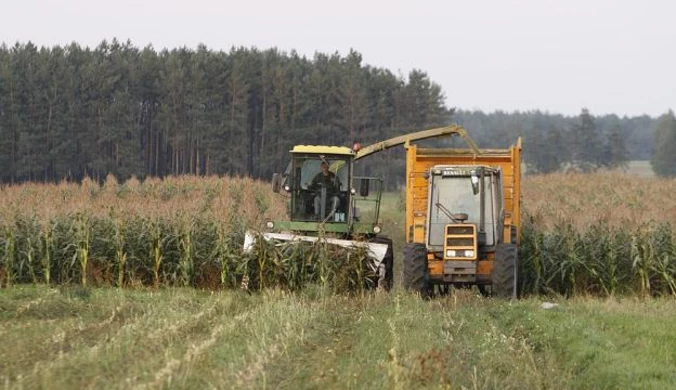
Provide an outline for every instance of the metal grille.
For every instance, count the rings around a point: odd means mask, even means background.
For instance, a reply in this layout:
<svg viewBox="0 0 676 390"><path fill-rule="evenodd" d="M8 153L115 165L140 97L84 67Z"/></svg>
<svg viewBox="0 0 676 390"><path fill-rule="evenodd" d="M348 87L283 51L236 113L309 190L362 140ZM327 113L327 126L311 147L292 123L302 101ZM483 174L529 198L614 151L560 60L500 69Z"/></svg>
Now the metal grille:
<svg viewBox="0 0 676 390"><path fill-rule="evenodd" d="M449 247L466 246L473 246L475 241L471 238L447 238L447 244L445 244Z"/></svg>
<svg viewBox="0 0 676 390"><path fill-rule="evenodd" d="M472 234L474 233L473 226L469 225L467 226L448 226L447 229L447 235L467 235Z"/></svg>

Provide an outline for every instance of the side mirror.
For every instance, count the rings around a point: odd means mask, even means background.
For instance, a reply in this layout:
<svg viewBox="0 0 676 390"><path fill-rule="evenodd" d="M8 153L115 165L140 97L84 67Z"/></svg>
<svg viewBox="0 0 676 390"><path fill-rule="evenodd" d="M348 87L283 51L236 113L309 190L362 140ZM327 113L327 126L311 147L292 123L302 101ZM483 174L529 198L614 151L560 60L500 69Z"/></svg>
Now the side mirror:
<svg viewBox="0 0 676 390"><path fill-rule="evenodd" d="M365 178L361 178L363 179L360 179L360 187L359 192L360 196L365 197L369 196L369 187L370 183L369 179Z"/></svg>
<svg viewBox="0 0 676 390"><path fill-rule="evenodd" d="M275 193L279 193L281 189L282 176L278 173L273 173L272 180L272 191Z"/></svg>
<svg viewBox="0 0 676 390"><path fill-rule="evenodd" d="M478 194L480 189L479 186L479 178L478 174L476 170L472 170L470 173L470 178L473 192L474 196Z"/></svg>

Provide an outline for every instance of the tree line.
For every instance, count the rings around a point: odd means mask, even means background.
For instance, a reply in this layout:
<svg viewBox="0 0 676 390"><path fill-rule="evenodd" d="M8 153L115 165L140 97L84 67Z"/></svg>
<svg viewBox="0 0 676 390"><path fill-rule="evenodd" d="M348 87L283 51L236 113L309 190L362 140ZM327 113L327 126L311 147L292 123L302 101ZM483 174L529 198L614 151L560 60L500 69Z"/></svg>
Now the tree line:
<svg viewBox="0 0 676 390"><path fill-rule="evenodd" d="M229 51L212 51L202 45L195 50L185 48L157 51L151 47L140 48L113 40L91 49L74 43L66 46L38 47L31 43L0 46L0 179L4 182L18 182L27 180L56 181L87 176L104 178L110 172L119 178L189 174L226 174L269 178L273 172L283 170L288 160L288 152L294 144L352 145L354 141L369 143L407 132L449 123L452 111L447 108L441 88L422 71L413 70L404 77L385 69L364 65L360 54L353 50L346 55L317 53L311 58L274 49L234 48ZM366 172L389 177L404 165L390 164L396 152L388 152L374 158Z"/></svg>
<svg viewBox="0 0 676 390"><path fill-rule="evenodd" d="M425 72L416 69L403 76L386 69L365 65L359 52L351 51L346 55L317 53L310 58L276 49L233 48L229 51L213 51L202 45L195 49L181 48L157 51L153 47L137 48L129 42L110 41L89 49L74 43L64 46L38 47L31 43L0 46L0 182L79 180L85 176L103 178L110 173L123 180L133 175L137 177L189 174L222 174L269 178L273 172L282 171L288 161L288 150L295 144L351 145L356 141L367 144L409 132L456 122L465 126L481 147L505 147L524 136L524 159L531 172L549 172L572 167L586 171L604 167L620 167L631 159L650 159L654 156L671 156L672 112L659 120L648 116L628 118L614 115L594 116L584 108L578 116L571 117L535 111L510 113L457 110L446 106L444 92ZM404 151L395 149L369 157L358 173L385 177L389 189L404 184ZM655 134L661 137L656 149Z"/></svg>
<svg viewBox="0 0 676 390"><path fill-rule="evenodd" d="M646 115L635 117L620 117L616 115L595 116L587 109L583 108L578 116L567 116L539 111L515 112L509 113L498 111L491 113L476 111L456 110L454 119L469 129L479 144L488 147L503 147L515 141L517 137L524 137L524 160L530 173L545 173L571 169L588 172L601 168L623 168L629 160L651 160L654 148L654 134L658 120Z"/></svg>
<svg viewBox="0 0 676 390"><path fill-rule="evenodd" d="M676 118L671 110L657 118L646 115L631 117L612 115L594 116L588 109L583 108L578 116L567 116L536 111L506 113L501 111L486 113L479 111L455 110L454 120L471 130L471 134L479 144L485 147L503 147L513 142L518 137L524 137L524 161L527 165L529 173L545 173L572 169L578 171L588 172L603 168L625 168L629 160L650 160L654 172L659 176L671 177L676 176L676 131Z"/></svg>

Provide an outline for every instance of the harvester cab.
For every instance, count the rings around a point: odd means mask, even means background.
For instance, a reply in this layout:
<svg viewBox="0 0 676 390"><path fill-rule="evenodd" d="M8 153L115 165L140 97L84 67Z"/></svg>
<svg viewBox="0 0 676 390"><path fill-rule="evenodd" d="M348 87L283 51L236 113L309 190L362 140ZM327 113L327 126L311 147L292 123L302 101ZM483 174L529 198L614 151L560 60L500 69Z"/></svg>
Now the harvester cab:
<svg viewBox="0 0 676 390"><path fill-rule="evenodd" d="M322 230L345 239L350 239L357 234L367 238L377 235L381 229L378 220L382 190L382 179L374 177L353 177L353 168L356 152L346 147L297 145L291 150L291 161L284 175L274 175L273 180L273 191L287 193L289 197L289 220L272 222L272 229L280 231L315 232Z"/></svg>

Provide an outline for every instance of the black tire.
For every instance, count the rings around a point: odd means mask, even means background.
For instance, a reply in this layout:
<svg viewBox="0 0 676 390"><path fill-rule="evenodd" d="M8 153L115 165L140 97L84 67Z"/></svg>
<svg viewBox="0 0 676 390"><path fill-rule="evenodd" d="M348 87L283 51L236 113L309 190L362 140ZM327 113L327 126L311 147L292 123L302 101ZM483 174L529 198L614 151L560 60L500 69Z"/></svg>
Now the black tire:
<svg viewBox="0 0 676 390"><path fill-rule="evenodd" d="M393 286L393 265L394 261L393 254L393 245L392 241L389 237L383 236L377 236L370 239L369 242L384 244L388 245L387 251L382 263L385 267L385 274L383 279L379 278L375 281L378 288L382 288L387 291L390 291Z"/></svg>
<svg viewBox="0 0 676 390"><path fill-rule="evenodd" d="M492 294L497 297L504 298L517 298L518 268L518 252L516 244L498 244L496 249L492 277Z"/></svg>
<svg viewBox="0 0 676 390"><path fill-rule="evenodd" d="M424 244L408 243L404 246L404 256L403 265L404 265L403 280L404 288L420 293L422 297L426 298L431 295L431 286L429 281L427 265L427 250Z"/></svg>
<svg viewBox="0 0 676 390"><path fill-rule="evenodd" d="M477 285L477 286L480 293L483 297L489 297L492 295L491 292L491 286L484 285L482 284Z"/></svg>

